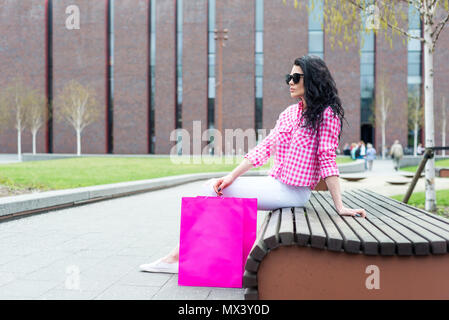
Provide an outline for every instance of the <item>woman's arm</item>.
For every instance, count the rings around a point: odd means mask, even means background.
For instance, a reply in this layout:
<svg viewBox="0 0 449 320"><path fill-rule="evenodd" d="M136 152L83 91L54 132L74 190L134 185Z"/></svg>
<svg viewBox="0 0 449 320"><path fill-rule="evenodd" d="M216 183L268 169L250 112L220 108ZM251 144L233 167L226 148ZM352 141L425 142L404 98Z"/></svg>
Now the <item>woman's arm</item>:
<svg viewBox="0 0 449 320"><path fill-rule="evenodd" d="M250 169L253 168L253 164L246 158L244 158L242 162L230 173L230 175L233 179L234 180L246 172Z"/></svg>
<svg viewBox="0 0 449 320"><path fill-rule="evenodd" d="M253 164L246 158L244 158L242 162L230 173L223 177L216 180L213 186L214 189L218 196L219 195L223 195L223 194L222 190L232 184L234 180L247 171L253 167Z"/></svg>
<svg viewBox="0 0 449 320"><path fill-rule="evenodd" d="M278 133L278 129L280 124L280 117L277 121L275 126L265 138L258 144L247 153L244 157L246 159L252 164L252 167L256 168L261 166L268 162L269 159L274 150L274 146L276 142L276 138Z"/></svg>
<svg viewBox="0 0 449 320"><path fill-rule="evenodd" d="M222 195L222 190L228 186L233 183L234 180L247 171L252 168L259 167L265 164L271 156L276 139L277 133L280 123L282 112L277 121L275 126L267 136L258 144L247 153L244 157L242 162L230 173L224 177L217 180L214 185L214 190L218 195Z"/></svg>
<svg viewBox="0 0 449 320"><path fill-rule="evenodd" d="M344 207L342 202L339 181L339 171L336 162L336 155L335 151L338 146L338 136L340 132L340 119L332 114L332 110L330 107L324 111L323 117L323 121L320 126L319 131L318 160L319 165L320 177L324 179L333 199L337 212L341 215L347 215L354 216L359 213L363 217L367 216L364 209L352 209Z"/></svg>
<svg viewBox="0 0 449 320"><path fill-rule="evenodd" d="M359 213L364 219L366 216L366 211L363 209L353 209L344 207L342 202L339 181L339 177L337 176L329 176L325 178L325 180L326 184L330 192L334 202L337 211L340 215L355 216Z"/></svg>

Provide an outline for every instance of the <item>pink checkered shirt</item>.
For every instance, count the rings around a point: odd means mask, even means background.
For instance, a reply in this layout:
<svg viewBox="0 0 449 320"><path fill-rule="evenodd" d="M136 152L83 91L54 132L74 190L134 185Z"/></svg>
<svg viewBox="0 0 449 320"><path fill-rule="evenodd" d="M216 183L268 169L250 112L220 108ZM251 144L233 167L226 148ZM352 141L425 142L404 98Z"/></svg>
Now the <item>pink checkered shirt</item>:
<svg viewBox="0 0 449 320"><path fill-rule="evenodd" d="M308 128L301 128L299 121L302 111L303 104L301 100L299 103L288 107L280 114L275 127L259 144L252 149L244 156L256 167L264 165L268 160L272 154L275 154L274 165L270 168L269 175L287 184L297 186L310 186L312 190L316 187L321 178L325 178L329 176L340 176L336 162L336 150L338 146L338 136L340 132L340 120L338 116L334 116L330 106L324 110L323 119L318 131Z"/></svg>

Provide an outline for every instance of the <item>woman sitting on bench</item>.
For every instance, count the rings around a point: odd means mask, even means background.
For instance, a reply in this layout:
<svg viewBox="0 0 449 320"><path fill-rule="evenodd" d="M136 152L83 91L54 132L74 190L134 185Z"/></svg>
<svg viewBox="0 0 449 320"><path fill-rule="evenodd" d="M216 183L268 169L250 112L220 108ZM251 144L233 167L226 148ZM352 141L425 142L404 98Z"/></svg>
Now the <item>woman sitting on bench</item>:
<svg viewBox="0 0 449 320"><path fill-rule="evenodd" d="M343 206L339 182L339 173L336 162L336 152L339 142L344 113L335 83L324 61L319 56L307 55L295 60L290 74L286 75L286 82L289 87L291 98L298 99L298 103L287 107L280 115L274 128L267 137L245 155L243 161L229 174L221 178L207 180L198 196L216 196L251 198L257 198L258 210L272 210L285 207L303 207L308 202L311 192L323 178L332 196L337 212L341 215L366 217L365 209L352 209ZM179 245L166 256L154 262L140 266L141 271L172 273L178 273ZM264 165L273 153L276 161L266 177L239 177L251 168Z"/></svg>

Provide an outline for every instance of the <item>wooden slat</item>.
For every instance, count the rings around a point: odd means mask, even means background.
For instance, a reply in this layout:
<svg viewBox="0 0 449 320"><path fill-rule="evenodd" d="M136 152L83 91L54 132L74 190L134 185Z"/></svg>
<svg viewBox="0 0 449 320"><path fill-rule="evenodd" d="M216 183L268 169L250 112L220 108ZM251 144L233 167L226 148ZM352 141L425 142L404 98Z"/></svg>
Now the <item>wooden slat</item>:
<svg viewBox="0 0 449 320"><path fill-rule="evenodd" d="M449 232L449 219L433 214L398 201L394 199L378 194L379 193L368 192L365 190L354 190L356 193L367 194L374 198L387 203L396 208L400 208L401 210L405 211L409 214L423 220L436 226L448 232Z"/></svg>
<svg viewBox="0 0 449 320"><path fill-rule="evenodd" d="M323 249L326 245L327 236L322 226L317 214L312 206L309 201L305 207L306 216L310 230L311 234L311 242L310 240L311 247Z"/></svg>
<svg viewBox="0 0 449 320"><path fill-rule="evenodd" d="M362 249L364 253L368 255L372 254L389 255L394 255L396 250L396 245L394 241L386 234L375 226L370 219L357 218L348 216L342 216L342 217L360 237L362 242ZM346 192L342 192L342 200L344 204L348 207L354 208L359 206L351 201L347 196ZM330 202L330 195L324 197Z"/></svg>
<svg viewBox="0 0 449 320"><path fill-rule="evenodd" d="M334 204L330 205L330 203L324 199L324 194L328 194L328 192L321 192L314 194L317 201L325 211L327 213L328 217L333 223L341 235L342 239L342 246L346 252L353 253L360 253L361 249L361 243L360 239L353 231L345 222L335 209Z"/></svg>
<svg viewBox="0 0 449 320"><path fill-rule="evenodd" d="M266 228L271 217L271 211L266 214L263 222L258 231L254 245L250 252L249 256L258 261L262 261L263 257L264 258L268 251L268 249L265 244L263 240L264 235L266 230Z"/></svg>
<svg viewBox="0 0 449 320"><path fill-rule="evenodd" d="M414 254L419 255L426 255L430 254L430 245L429 241L415 230L411 229L409 225L405 219L393 218L390 216L389 212L374 203L359 195L353 193L349 191L348 194L350 194L355 202L362 203L372 208L372 213L378 218L383 221L398 232L411 241Z"/></svg>
<svg viewBox="0 0 449 320"><path fill-rule="evenodd" d="M253 288L257 287L257 275L256 273L252 273L248 271L245 271L243 277L243 287L246 288Z"/></svg>
<svg viewBox="0 0 449 320"><path fill-rule="evenodd" d="M434 225L425 220L408 213L407 207L405 204L401 207L395 207L384 201L365 193L361 193L354 191L354 193L358 194L362 197L366 197L370 201L390 212L392 218L402 222L403 223L412 230L415 231L427 239L431 245L432 254L441 254L446 253L449 240L449 232Z"/></svg>
<svg viewBox="0 0 449 320"><path fill-rule="evenodd" d="M449 230L449 219L436 215L419 208L407 205L411 210L415 212L419 217L426 216L434 220L437 220L439 226L445 230ZM390 202L394 205L398 205L400 206L404 205L404 203L400 201L381 195L377 193L374 193L375 196L385 200L386 201ZM357 191L364 192L362 193L371 192L369 190L361 189L357 189Z"/></svg>
<svg viewBox="0 0 449 320"><path fill-rule="evenodd" d="M335 251L341 251L343 244L343 238L339 231L333 222L329 217L327 213L323 207L319 203L316 197L317 192L313 192L309 200L309 201L314 208L317 214L326 233L326 246L328 250Z"/></svg>
<svg viewBox="0 0 449 320"><path fill-rule="evenodd" d="M397 210L391 211L381 206L380 204L373 202L371 198L367 198L362 195L358 195L359 199L365 199L365 202L370 202L372 206L376 206L383 214L387 215L392 219L398 224L413 232L426 240L426 243L417 242L413 242L414 250L416 255L427 255L431 253L440 254L447 252L447 245L445 239L426 229L421 226L424 222L421 220L418 224L413 221L404 217L399 214L397 214Z"/></svg>
<svg viewBox="0 0 449 320"><path fill-rule="evenodd" d="M258 290L255 288L246 288L244 292L244 299L247 300L258 300L259 298L258 294Z"/></svg>
<svg viewBox="0 0 449 320"><path fill-rule="evenodd" d="M364 204L360 205L360 201L354 199L352 195L347 190L343 199L343 202L346 206L354 208L362 207L366 212L368 217L364 218L394 241L395 245L395 254L402 255L413 255L413 246L411 241L407 238L391 227L385 222L381 219L377 217L376 210L369 206Z"/></svg>
<svg viewBox="0 0 449 320"><path fill-rule="evenodd" d="M361 251L365 254L370 255L375 255L379 254L379 241L375 238L360 225L353 217L343 216L339 215L336 209L332 198L329 192L321 192L318 196L322 198L321 204L326 206L328 212L332 212L331 216L345 239L343 246L347 252L358 253Z"/></svg>
<svg viewBox="0 0 449 320"><path fill-rule="evenodd" d="M281 215L279 231L279 238L282 246L283 245L292 245L294 242L294 226L293 215L292 211L290 207L286 207L288 208L281 208Z"/></svg>
<svg viewBox="0 0 449 320"><path fill-rule="evenodd" d="M273 249L279 246L280 245L279 230L281 218L281 209L276 209L271 212L271 217L269 221L268 222L266 230L263 238L265 244L268 249Z"/></svg>
<svg viewBox="0 0 449 320"><path fill-rule="evenodd" d="M295 240L296 244L303 246L307 246L310 242L311 237L311 233L308 224L306 216L305 209L302 207L294 207L295 226L296 232Z"/></svg>

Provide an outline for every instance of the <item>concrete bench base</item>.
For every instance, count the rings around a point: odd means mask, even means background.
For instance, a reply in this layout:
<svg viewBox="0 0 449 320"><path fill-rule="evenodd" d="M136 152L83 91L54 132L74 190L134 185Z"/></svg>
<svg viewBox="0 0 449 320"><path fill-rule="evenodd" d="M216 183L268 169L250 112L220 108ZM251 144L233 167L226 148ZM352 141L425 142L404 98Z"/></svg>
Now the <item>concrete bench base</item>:
<svg viewBox="0 0 449 320"><path fill-rule="evenodd" d="M437 168L437 176L440 177L449 178L449 168Z"/></svg>
<svg viewBox="0 0 449 320"><path fill-rule="evenodd" d="M449 255L413 256L369 256L361 254L351 254L298 246L281 246L269 252L261 263L257 274L258 282L258 299L272 299L404 299L449 299ZM376 289L374 280L375 272L368 267L375 265L378 269L379 289Z"/></svg>

